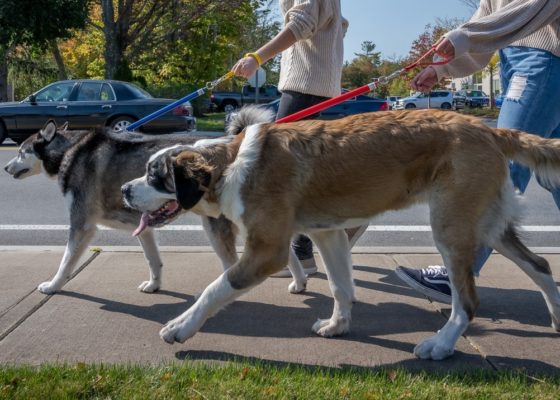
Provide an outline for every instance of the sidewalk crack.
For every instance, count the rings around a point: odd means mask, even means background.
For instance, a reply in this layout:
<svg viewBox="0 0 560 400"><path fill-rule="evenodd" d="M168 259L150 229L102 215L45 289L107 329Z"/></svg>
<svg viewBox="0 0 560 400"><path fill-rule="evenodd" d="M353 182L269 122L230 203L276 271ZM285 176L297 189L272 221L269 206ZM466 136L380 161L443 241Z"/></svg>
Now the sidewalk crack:
<svg viewBox="0 0 560 400"><path fill-rule="evenodd" d="M499 371L498 367L494 364L476 343L472 340L471 340L469 336L463 333L462 336L467 342L482 358L495 372ZM432 305L436 308L439 314L443 316L446 321L451 317L445 313L443 309L434 304L430 299L428 299Z"/></svg>
<svg viewBox="0 0 560 400"><path fill-rule="evenodd" d="M27 319L44 305L53 295L47 295L28 311L19 319L7 329L4 332L0 333L0 342L4 340L7 336L23 323ZM83 264L72 273L67 283L69 282L77 275L95 259L101 252L96 250ZM7 314L11 310L27 298L37 290L36 287L22 297L14 304L6 309L0 314L0 318Z"/></svg>

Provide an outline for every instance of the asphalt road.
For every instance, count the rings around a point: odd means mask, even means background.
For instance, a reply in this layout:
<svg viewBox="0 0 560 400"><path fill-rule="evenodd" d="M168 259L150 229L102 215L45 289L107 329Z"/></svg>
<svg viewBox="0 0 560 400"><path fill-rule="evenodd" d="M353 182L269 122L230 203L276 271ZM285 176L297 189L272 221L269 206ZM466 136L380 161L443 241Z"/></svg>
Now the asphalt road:
<svg viewBox="0 0 560 400"><path fill-rule="evenodd" d="M44 175L36 176L23 180L14 180L2 168L18 152L15 144L6 143L0 147L0 227L0 246L61 246L66 244L68 218L64 202L56 181L48 179ZM358 242L356 246L425 247L434 245L428 225L429 221L428 208L422 204L408 209L395 212L389 212L372 220L369 229ZM557 247L560 242L560 215L549 193L541 188L533 179L524 197L526 214L523 220L523 226L527 226L530 231L524 233L525 243L533 247ZM159 232L159 244L165 246L208 246L209 243L200 225L200 219L196 215L188 214L178 219L166 229ZM137 241L125 232L103 229L98 232L92 245L107 246L121 246L138 245Z"/></svg>

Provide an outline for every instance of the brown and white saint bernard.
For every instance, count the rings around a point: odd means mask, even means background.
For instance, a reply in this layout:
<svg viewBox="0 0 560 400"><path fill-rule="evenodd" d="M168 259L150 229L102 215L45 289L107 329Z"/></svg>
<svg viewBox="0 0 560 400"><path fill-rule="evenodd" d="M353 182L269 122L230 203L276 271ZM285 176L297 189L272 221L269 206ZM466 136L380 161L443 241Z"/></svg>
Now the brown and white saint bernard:
<svg viewBox="0 0 560 400"><path fill-rule="evenodd" d="M558 183L560 176L560 140L549 140L514 130L489 128L477 119L437 110L418 110L361 114L334 121L303 121L283 124L261 123L247 126L241 134L224 143L198 148L186 148L181 153L169 157L163 174L151 172L125 185L126 201L131 207L153 214L177 203L182 207L207 216L224 215L238 226L245 237L245 250L240 260L209 285L191 308L164 326L159 335L168 343L183 342L197 332L206 320L227 304L286 265L291 237L296 233L306 233L316 243L324 261L334 299L334 309L331 319L317 320L312 329L321 336L341 335L349 331L354 292L350 251L344 228L358 226L384 211L400 209L419 202L427 202L430 209L430 221L435 242L448 269L452 288L452 313L446 325L434 335L415 346L414 353L421 358L442 359L453 354L456 342L473 317L478 304L472 267L477 248L482 245L491 246L518 265L541 289L551 316L553 328L560 332L560 295L546 260L534 254L521 243L516 232L519 212L515 194L508 173L508 160L513 159L525 164L550 183ZM246 117L259 111L254 109L246 112Z"/></svg>

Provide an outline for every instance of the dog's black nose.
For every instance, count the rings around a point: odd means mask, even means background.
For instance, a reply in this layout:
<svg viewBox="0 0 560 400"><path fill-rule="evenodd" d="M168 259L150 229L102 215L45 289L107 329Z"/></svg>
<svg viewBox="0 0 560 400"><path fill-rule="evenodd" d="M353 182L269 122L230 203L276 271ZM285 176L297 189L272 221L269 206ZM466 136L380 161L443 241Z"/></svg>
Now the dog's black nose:
<svg viewBox="0 0 560 400"><path fill-rule="evenodd" d="M130 194L131 189L131 185L129 184L125 184L121 186L121 191L124 196L124 197L128 197Z"/></svg>
<svg viewBox="0 0 560 400"><path fill-rule="evenodd" d="M5 171L8 172L8 167L7 164L4 168Z"/></svg>

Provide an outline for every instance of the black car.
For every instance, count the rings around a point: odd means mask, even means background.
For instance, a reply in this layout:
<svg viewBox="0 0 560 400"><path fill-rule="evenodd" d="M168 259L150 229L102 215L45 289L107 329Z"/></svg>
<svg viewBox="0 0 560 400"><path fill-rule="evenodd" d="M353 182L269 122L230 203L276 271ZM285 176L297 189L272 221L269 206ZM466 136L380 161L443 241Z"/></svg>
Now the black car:
<svg viewBox="0 0 560 400"><path fill-rule="evenodd" d="M131 83L112 80L68 80L53 83L43 88L19 102L0 103L0 144L8 137L19 143L42 128L48 120L53 120L60 125L68 121L70 129L86 129L99 126L109 127L116 130L121 130L131 123L171 103L172 99L155 99L146 91ZM138 130L159 133L178 131L187 131L196 129L196 120L193 116L191 104L187 102L175 108L169 112L145 124Z"/></svg>
<svg viewBox="0 0 560 400"><path fill-rule="evenodd" d="M479 107L486 107L490 105L489 97L483 91L477 90L461 90L455 93L455 98L458 102L462 100L465 105L472 108Z"/></svg>

